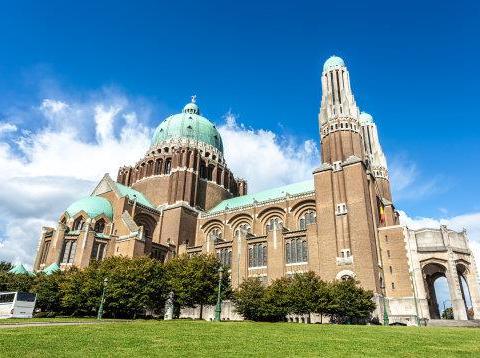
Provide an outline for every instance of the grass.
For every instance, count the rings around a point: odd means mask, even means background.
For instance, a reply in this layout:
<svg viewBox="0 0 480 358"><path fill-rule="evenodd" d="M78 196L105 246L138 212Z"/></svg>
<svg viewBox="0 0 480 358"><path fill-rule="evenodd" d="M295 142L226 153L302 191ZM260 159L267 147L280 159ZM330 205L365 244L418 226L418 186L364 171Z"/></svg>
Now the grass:
<svg viewBox="0 0 480 358"><path fill-rule="evenodd" d="M0 325L7 325L14 324L12 325L31 323L52 323L58 322L56 323L65 322L93 322L97 319L92 317L85 318L67 317L56 317L52 318L34 318L28 319L20 318L16 318L0 319Z"/></svg>
<svg viewBox="0 0 480 358"><path fill-rule="evenodd" d="M204 356L215 357L250 356L261 357L274 356L278 357L295 356L370 356L401 356L405 357L422 356L448 357L455 356L480 356L480 330L468 328L436 328L321 325L311 325L290 323L214 322L190 321L121 321L112 323L70 326L14 327L0 329L1 357L88 356Z"/></svg>

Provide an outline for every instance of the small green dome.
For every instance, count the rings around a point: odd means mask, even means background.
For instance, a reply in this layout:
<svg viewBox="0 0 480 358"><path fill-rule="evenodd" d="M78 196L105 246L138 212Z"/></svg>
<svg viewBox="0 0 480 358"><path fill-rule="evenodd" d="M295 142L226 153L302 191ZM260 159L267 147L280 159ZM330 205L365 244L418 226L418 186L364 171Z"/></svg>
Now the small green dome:
<svg viewBox="0 0 480 358"><path fill-rule="evenodd" d="M323 67L323 71L325 72L331 69L338 67L345 67L345 63L344 63L343 59L337 56L330 56L325 62Z"/></svg>
<svg viewBox="0 0 480 358"><path fill-rule="evenodd" d="M173 115L165 119L155 130L152 140L152 147L166 141L173 139L188 139L204 143L212 146L223 153L223 143L220 134L213 123L206 118L200 115L200 111L193 96L192 102L187 104L181 113Z"/></svg>
<svg viewBox="0 0 480 358"><path fill-rule="evenodd" d="M94 218L104 213L111 221L113 217L113 211L111 203L106 199L102 197L96 196L90 196L81 199L73 203L67 208L66 213L71 217L75 216L78 213L83 210L90 218Z"/></svg>

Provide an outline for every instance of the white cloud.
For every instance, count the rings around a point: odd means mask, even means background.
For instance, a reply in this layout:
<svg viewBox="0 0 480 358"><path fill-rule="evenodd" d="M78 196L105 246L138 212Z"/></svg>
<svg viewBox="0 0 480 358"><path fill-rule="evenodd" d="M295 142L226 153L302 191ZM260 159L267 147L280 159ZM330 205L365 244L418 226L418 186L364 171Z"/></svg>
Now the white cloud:
<svg viewBox="0 0 480 358"><path fill-rule="evenodd" d="M2 136L4 134L17 131L17 128L14 124L6 122L0 122L0 136Z"/></svg>
<svg viewBox="0 0 480 358"><path fill-rule="evenodd" d="M40 113L42 122L38 130L31 132L26 128L17 133L17 126L0 123L0 132L16 132L12 142L0 139L0 168L2 168L2 189L0 193L0 260L7 260L32 264L41 228L45 225L52 225L62 212L72 201L89 194L98 180L108 171L115 178L119 166L133 163L144 155L150 142L151 130L144 124L145 118L139 119L139 115L150 111L130 101L125 96L111 91L101 91L96 100L74 101L59 100L52 98L44 99L36 110Z"/></svg>
<svg viewBox="0 0 480 358"><path fill-rule="evenodd" d="M319 165L319 151L314 141L308 140L299 143L293 138L280 137L271 131L259 129L255 130L237 123L234 115L228 113L225 117L225 123L219 127L225 147L225 157L228 165L234 174L247 180L249 193L312 178L313 169Z"/></svg>
<svg viewBox="0 0 480 358"><path fill-rule="evenodd" d="M442 218L420 217L410 217L404 212L400 210L400 217L401 223L406 225L412 229L429 228L437 228L441 225L445 225L454 230L459 231L466 229L472 251L474 252L477 264L479 264L480 252L480 212L466 214L450 217Z"/></svg>

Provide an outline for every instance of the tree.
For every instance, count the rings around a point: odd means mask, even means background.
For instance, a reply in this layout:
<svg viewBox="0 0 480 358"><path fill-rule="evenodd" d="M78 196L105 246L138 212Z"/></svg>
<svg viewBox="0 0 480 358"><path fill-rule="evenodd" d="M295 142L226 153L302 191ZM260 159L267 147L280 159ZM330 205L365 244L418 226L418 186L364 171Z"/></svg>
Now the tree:
<svg viewBox="0 0 480 358"><path fill-rule="evenodd" d="M291 281L289 289L290 313L298 314L301 315L308 314L310 319L310 313L319 311L319 304L322 298L321 294L325 293L321 289L321 285L322 281L314 272L310 271L305 273L299 273L294 275Z"/></svg>
<svg viewBox="0 0 480 358"><path fill-rule="evenodd" d="M250 277L243 281L235 291L232 300L236 310L240 314L247 320L262 321L264 316L265 310L263 306L265 301L266 288L257 277Z"/></svg>
<svg viewBox="0 0 480 358"><path fill-rule="evenodd" d="M287 277L283 277L273 281L267 288L263 299L262 308L263 320L268 321L283 321L286 315L292 312L291 288L292 286L292 278Z"/></svg>
<svg viewBox="0 0 480 358"><path fill-rule="evenodd" d="M123 317L133 318L148 311L159 312L164 308L167 292L164 266L159 261L145 257L131 259L123 257L112 257L99 262L93 262L83 270L74 269L67 271L65 279L60 286L63 292L62 301L62 308L67 312L73 315L95 315L99 307L105 280L106 277L108 281L106 289L104 309L105 315L118 318Z"/></svg>
<svg viewBox="0 0 480 358"><path fill-rule="evenodd" d="M17 274L9 273L5 271L0 271L0 291L17 291L30 292L35 279L35 277L29 274Z"/></svg>
<svg viewBox="0 0 480 358"><path fill-rule="evenodd" d="M166 263L167 279L168 287L174 292L175 304L181 307L191 307L200 306L200 319L203 319L203 306L209 304L216 304L218 292L219 269L221 264L215 255L210 255L202 254L190 257L187 255L181 255L171 260ZM230 279L225 269L222 281L222 297L225 298L229 296L230 292Z"/></svg>
<svg viewBox="0 0 480 358"><path fill-rule="evenodd" d="M37 293L36 308L44 312L61 313L61 302L62 292L60 289L60 285L65 276L63 272L59 271L48 275L41 273L37 275L34 283L32 287L32 292Z"/></svg>
<svg viewBox="0 0 480 358"><path fill-rule="evenodd" d="M454 318L453 311L452 307L447 307L442 313L442 319L446 319L453 320Z"/></svg>
<svg viewBox="0 0 480 358"><path fill-rule="evenodd" d="M5 261L1 261L0 264L0 272L7 272L14 267L13 266L10 262Z"/></svg>
<svg viewBox="0 0 480 358"><path fill-rule="evenodd" d="M365 290L359 286L357 282L352 279L336 281L332 284L332 299L328 308L328 313L331 317L331 321L335 323L365 323L370 318L371 314L376 307L373 301L373 292Z"/></svg>

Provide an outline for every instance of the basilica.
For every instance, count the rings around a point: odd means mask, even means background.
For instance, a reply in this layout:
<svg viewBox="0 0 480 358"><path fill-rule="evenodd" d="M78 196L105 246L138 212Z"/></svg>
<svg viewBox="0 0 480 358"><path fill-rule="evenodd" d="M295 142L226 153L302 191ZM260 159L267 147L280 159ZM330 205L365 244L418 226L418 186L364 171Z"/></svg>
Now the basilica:
<svg viewBox="0 0 480 358"><path fill-rule="evenodd" d="M249 194L247 181L236 176L230 169L224 155L222 138L214 123L205 117L193 97L180 113L170 116L161 122L154 132L150 148L138 162L119 168L116 181L107 173L87 197L79 199L62 212L55 227L43 227L34 266L35 271L46 270L53 265L65 269L74 266L81 268L93 261L116 255L131 257L146 255L164 262L179 254L213 253L229 270L233 288L249 277L257 277L266 284L280 277L313 270L325 280L355 279L365 288L373 291L377 305L376 316L388 315L389 321L416 324L421 319L434 319L440 316L434 283L439 277L446 277L455 320L480 318L480 300L475 263L466 232L458 232L442 227L413 230L401 224L391 193L387 161L381 146L376 125L371 115L360 111L351 88L350 74L343 60L333 55L324 63L321 79L322 96L318 119L321 148L321 161L308 180ZM224 315L234 314L225 309Z"/></svg>

